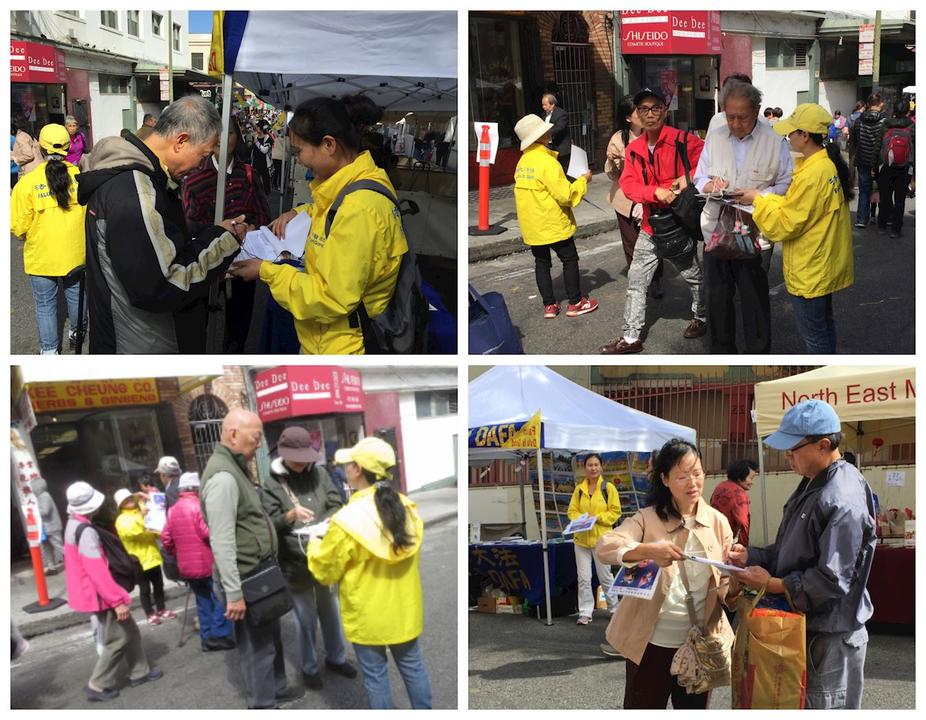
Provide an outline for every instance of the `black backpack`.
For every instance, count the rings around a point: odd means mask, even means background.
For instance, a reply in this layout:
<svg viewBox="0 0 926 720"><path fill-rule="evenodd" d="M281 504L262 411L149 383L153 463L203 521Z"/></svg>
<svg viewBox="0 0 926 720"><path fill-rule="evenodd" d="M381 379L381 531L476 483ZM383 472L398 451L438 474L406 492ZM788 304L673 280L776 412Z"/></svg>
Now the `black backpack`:
<svg viewBox="0 0 926 720"><path fill-rule="evenodd" d="M138 583L138 579L143 575L143 569L137 557L128 553L120 539L115 535L95 525L88 523L82 523L77 527L75 543L79 548L80 538L85 529L92 526L98 535L103 553L107 560L110 573L117 584L128 592L132 591Z"/></svg>
<svg viewBox="0 0 926 720"><path fill-rule="evenodd" d="M429 305L422 292L416 256L406 233L408 251L403 255L394 292L385 310L378 316L370 318L362 302L349 317L350 327L362 329L366 354L418 354L427 352L427 328L429 316ZM360 180L349 184L339 193L327 214L325 229L325 236L329 234L337 212L346 196L357 190L368 190L387 197L393 204L401 222L402 210L398 200L384 185L372 180ZM408 212L413 215L418 208L412 207Z"/></svg>

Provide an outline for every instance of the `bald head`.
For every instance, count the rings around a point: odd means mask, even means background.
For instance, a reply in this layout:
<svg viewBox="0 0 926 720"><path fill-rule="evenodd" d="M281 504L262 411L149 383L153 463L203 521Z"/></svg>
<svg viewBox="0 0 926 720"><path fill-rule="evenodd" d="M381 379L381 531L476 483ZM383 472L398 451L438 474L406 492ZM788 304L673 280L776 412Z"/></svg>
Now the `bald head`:
<svg viewBox="0 0 926 720"><path fill-rule="evenodd" d="M256 414L241 407L231 409L224 419L222 424L221 443L234 453L240 454L248 461L252 460L261 442L262 434L262 422Z"/></svg>

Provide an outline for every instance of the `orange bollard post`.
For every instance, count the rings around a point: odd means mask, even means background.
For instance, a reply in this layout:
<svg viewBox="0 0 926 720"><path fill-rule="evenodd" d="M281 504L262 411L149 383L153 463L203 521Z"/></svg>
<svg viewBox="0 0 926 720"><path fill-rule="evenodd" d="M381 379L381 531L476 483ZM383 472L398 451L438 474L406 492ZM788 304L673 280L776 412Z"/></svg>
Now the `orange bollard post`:
<svg viewBox="0 0 926 720"><path fill-rule="evenodd" d="M490 177L491 143L489 131L489 125L482 125L477 156L479 167L478 224L474 227L470 227L469 235L489 235L500 234L506 230L502 225L493 226L489 224L489 195Z"/></svg>

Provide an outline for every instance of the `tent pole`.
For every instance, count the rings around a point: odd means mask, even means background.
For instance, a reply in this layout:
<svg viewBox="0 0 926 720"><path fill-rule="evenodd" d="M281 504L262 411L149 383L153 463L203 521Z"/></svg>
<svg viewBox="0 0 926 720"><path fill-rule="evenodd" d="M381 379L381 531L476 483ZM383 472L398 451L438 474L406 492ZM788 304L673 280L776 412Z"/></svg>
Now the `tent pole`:
<svg viewBox="0 0 926 720"><path fill-rule="evenodd" d="M546 608L546 626L552 625L552 616L550 586L548 552L547 531L544 484L542 460L542 450L538 447L537 454L538 480L540 488L541 522L541 529L544 577Z"/></svg>
<svg viewBox="0 0 926 720"><path fill-rule="evenodd" d="M222 128L220 137L219 168L217 175L214 222L216 226L224 220L225 185L224 177L228 161L228 136L230 128L230 123L232 96L232 74L226 73L223 78ZM206 352L210 354L219 354L222 349L224 330L224 306L219 302L221 279L212 284L209 291ZM230 294L230 287L226 287L226 295Z"/></svg>
<svg viewBox="0 0 926 720"><path fill-rule="evenodd" d="M768 521L765 472L764 463L764 446L758 430L756 405L754 401L752 415L754 419L754 424L756 431L756 435L758 450L759 475L761 482L762 515L763 521L763 545L768 546Z"/></svg>
<svg viewBox="0 0 926 720"><path fill-rule="evenodd" d="M526 462L525 466L519 474L520 482L520 495L522 515L522 537L526 540L527 533L526 531L527 527L526 516L526 503L524 495L525 486L524 479L524 471L526 468Z"/></svg>

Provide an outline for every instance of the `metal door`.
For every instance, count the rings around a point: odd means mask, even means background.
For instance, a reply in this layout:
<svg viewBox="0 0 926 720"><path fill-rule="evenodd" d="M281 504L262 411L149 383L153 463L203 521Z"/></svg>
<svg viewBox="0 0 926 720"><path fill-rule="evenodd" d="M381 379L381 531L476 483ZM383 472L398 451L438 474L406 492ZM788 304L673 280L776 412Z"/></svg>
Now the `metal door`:
<svg viewBox="0 0 926 720"><path fill-rule="evenodd" d="M566 111L569 117L570 135L573 143L583 148L591 160L595 154L594 110L592 86L592 67L587 25L580 12L562 12L553 31L552 38L554 77L558 90L556 94L560 107Z"/></svg>
<svg viewBox="0 0 926 720"><path fill-rule="evenodd" d="M188 418L190 426L197 469L201 473L212 454L221 437L221 428L223 420L228 411L226 404L218 397L209 392L197 397L191 402L188 412Z"/></svg>

